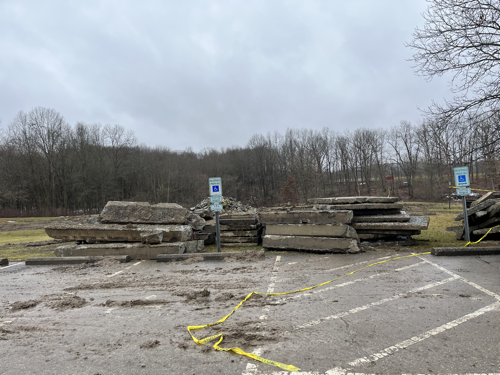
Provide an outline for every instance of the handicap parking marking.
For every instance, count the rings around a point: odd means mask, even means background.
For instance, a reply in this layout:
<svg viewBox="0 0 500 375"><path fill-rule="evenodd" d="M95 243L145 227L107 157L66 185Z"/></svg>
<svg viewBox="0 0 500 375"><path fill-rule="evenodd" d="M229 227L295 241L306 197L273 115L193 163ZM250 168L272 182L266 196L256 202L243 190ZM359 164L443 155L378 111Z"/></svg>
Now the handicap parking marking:
<svg viewBox="0 0 500 375"><path fill-rule="evenodd" d="M133 267L134 266L136 266L141 263L145 261L143 260L140 261L135 263L128 267L127 267L124 269L113 274L109 275L107 275L108 279L110 277L113 277L120 274L129 269Z"/></svg>

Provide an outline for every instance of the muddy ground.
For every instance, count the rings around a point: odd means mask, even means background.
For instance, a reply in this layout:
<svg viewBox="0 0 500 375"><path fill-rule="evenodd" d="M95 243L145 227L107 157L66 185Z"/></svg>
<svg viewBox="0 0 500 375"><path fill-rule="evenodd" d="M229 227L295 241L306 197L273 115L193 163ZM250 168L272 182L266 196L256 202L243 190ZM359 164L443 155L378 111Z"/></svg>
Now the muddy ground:
<svg viewBox="0 0 500 375"><path fill-rule="evenodd" d="M251 292L280 292L291 291L329 281L373 263L411 254L409 250L397 252L378 250L355 255L291 253L250 253L222 262L204 262L196 258L187 262L160 263L145 261L123 264L108 259L92 265L54 266L26 266L20 262L0 269L0 374L278 374L279 368L230 353L215 351L210 344L196 345L185 328L189 325L201 325L215 322L225 316ZM381 263L315 289L279 296L254 295L224 323L192 332L197 339L223 333L223 348L235 346L266 358L299 367L304 374L388 373L392 374L413 373L425 374L448 373L458 374L500 373L500 256L445 258L421 255Z"/></svg>

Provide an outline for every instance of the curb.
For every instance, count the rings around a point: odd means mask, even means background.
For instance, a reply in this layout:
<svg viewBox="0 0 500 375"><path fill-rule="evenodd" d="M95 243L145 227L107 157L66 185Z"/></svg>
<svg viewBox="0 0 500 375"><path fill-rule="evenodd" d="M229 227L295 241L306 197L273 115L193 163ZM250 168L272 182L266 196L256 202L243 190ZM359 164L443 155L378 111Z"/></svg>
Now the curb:
<svg viewBox="0 0 500 375"><path fill-rule="evenodd" d="M490 247L452 247L432 248L431 254L437 256L466 256L473 255L471 256L478 255L495 255L500 254L500 247L494 246Z"/></svg>

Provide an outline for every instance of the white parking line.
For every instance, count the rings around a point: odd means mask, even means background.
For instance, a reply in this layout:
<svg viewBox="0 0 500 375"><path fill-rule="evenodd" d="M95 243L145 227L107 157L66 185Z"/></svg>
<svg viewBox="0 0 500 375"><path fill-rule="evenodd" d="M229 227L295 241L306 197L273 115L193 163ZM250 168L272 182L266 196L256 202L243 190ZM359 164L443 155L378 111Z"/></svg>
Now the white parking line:
<svg viewBox="0 0 500 375"><path fill-rule="evenodd" d="M277 273L279 268L279 264L282 256L277 256L273 267L272 274L268 288L266 293L273 293L277 277ZM257 364L252 362L248 362L246 366L245 372L242 374L245 375L256 374L258 369ZM267 313L269 312L270 306L267 306L263 308L264 315L260 316L260 320L267 320ZM262 348L256 348L252 353L259 356L262 354Z"/></svg>
<svg viewBox="0 0 500 375"><path fill-rule="evenodd" d="M22 262L14 264L8 266L0 267L0 270L6 269L7 268L16 266L24 264L25 263Z"/></svg>
<svg viewBox="0 0 500 375"><path fill-rule="evenodd" d="M454 320L448 323L446 323L438 327L386 348L370 356L356 359L348 364L350 368L344 369L339 367L326 371L326 374L331 375L336 375L345 373L345 371L358 366L374 362L393 354L401 349L405 349L415 344L423 341L431 337L446 331L486 313L500 308L500 302L496 302L476 311Z"/></svg>
<svg viewBox="0 0 500 375"><path fill-rule="evenodd" d="M498 300L500 300L500 295L497 294L482 287L475 283L470 281L455 273L439 265L424 258L419 256L419 258L423 260L425 262L432 265L441 270L451 275L456 277L462 281L470 285L486 294L487 294L493 297Z"/></svg>
<svg viewBox="0 0 500 375"><path fill-rule="evenodd" d="M125 269L122 270L110 275L107 275L108 279L110 277L113 277L119 274L120 274L126 270L127 270L139 264L145 260L140 260L142 261L137 262L130 266L125 268Z"/></svg>
<svg viewBox="0 0 500 375"><path fill-rule="evenodd" d="M358 282L365 281L390 273L391 272L382 272L367 277L361 278L343 283L334 285L330 287L326 287L318 290L315 290L311 292L301 293L293 296L287 297L282 298L281 301L284 301L296 299L316 294L321 293L341 287L351 285ZM422 261L422 262L417 263L407 266L399 268L393 270L398 272L404 270L419 266L424 264L426 262Z"/></svg>
<svg viewBox="0 0 500 375"><path fill-rule="evenodd" d="M301 329L317 325L321 323L329 320L342 318L348 315L363 311L375 306L378 306L388 302L394 301L409 295L410 294L433 288L437 286L445 284L459 278L455 276L450 278L437 282L430 284L405 292L368 304L337 314L332 315L312 321L302 325L296 327L295 330ZM284 334L291 333L289 332L285 332Z"/></svg>

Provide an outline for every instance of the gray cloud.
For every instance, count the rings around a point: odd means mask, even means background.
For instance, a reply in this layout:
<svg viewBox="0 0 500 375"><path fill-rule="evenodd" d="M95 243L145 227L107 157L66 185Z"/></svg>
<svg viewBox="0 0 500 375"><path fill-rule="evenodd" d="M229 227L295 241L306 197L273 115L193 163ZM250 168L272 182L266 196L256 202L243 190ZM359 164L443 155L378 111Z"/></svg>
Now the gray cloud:
<svg viewBox="0 0 500 375"><path fill-rule="evenodd" d="M326 126L339 131L361 127L390 127L405 119L417 123L421 118L416 106L424 108L434 99L450 96L445 78L429 83L414 74L409 59L413 52L404 46L416 26L422 26L421 12L426 8L425 0L281 1L93 1L77 2L4 0L0 5L0 117L4 125L8 124L18 111L40 106L57 109L72 125L78 121L120 124L134 131L140 142L152 146L160 145L176 149L213 147L244 146L254 133L284 132L287 127L320 129Z"/></svg>

